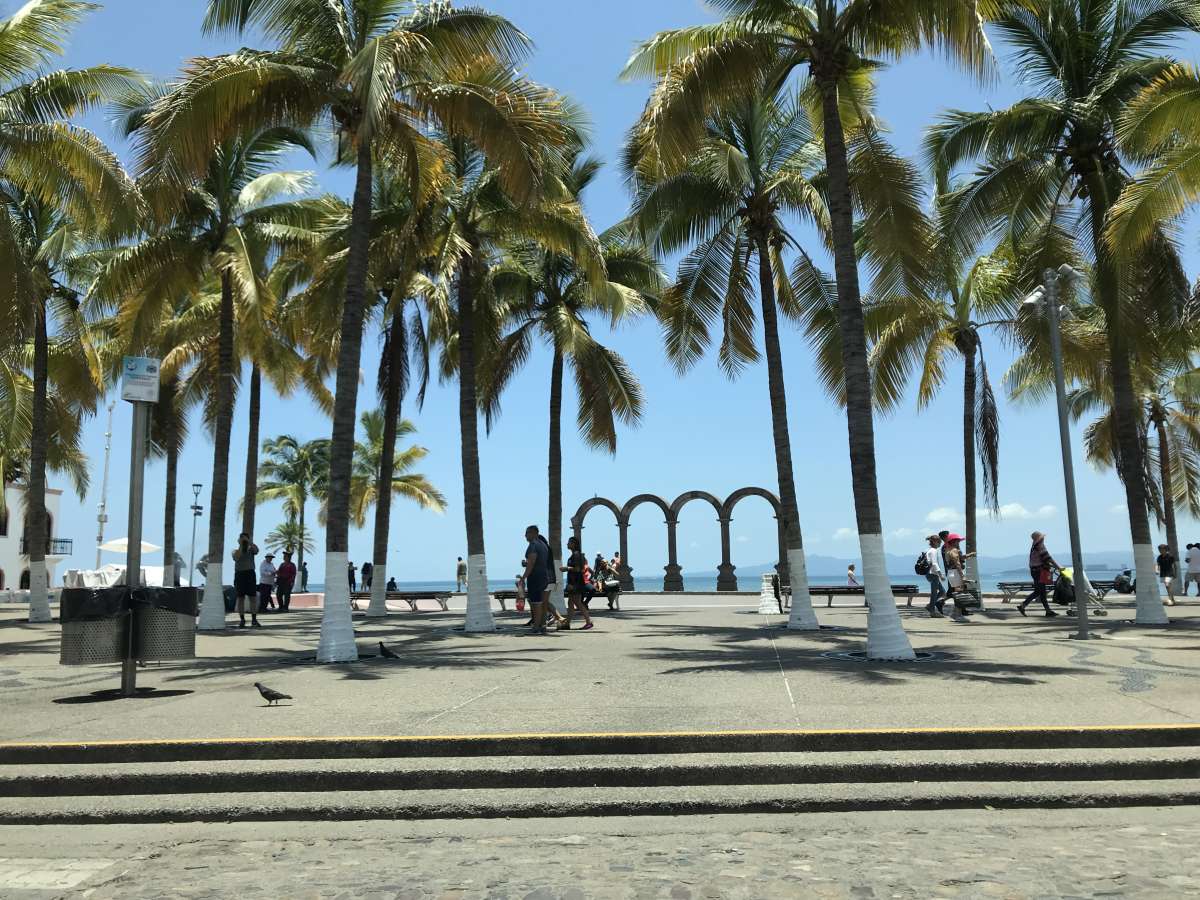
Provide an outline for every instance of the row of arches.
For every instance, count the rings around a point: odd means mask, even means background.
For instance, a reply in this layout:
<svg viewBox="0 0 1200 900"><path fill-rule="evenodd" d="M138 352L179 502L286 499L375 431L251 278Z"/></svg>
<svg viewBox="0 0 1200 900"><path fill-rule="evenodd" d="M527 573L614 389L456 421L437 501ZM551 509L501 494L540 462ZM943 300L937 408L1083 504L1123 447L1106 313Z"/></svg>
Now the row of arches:
<svg viewBox="0 0 1200 900"><path fill-rule="evenodd" d="M731 525L734 508L747 497L758 497L766 500L771 506L777 522L778 544L778 570L782 580L787 581L786 558L783 524L778 497L770 491L760 487L745 487L733 492L723 501L706 491L687 491L670 503L660 496L652 494L639 494L620 506L607 498L593 497L583 502L571 520L573 534L581 541L584 522L588 513L599 506L613 512L618 529L621 559L618 575L623 590L635 589L628 547L628 530L632 513L643 504L653 504L663 512L667 528L668 562L665 568L663 590L667 592L683 592L682 567L678 564L677 543L677 528L681 509L695 500L712 505L720 526L722 559L718 566L717 591L737 591L738 583L731 557Z"/></svg>
<svg viewBox="0 0 1200 900"><path fill-rule="evenodd" d="M31 578L30 570L26 568L21 571L18 590L29 590ZM5 590L7 586L6 581L5 571L0 568L0 591Z"/></svg>

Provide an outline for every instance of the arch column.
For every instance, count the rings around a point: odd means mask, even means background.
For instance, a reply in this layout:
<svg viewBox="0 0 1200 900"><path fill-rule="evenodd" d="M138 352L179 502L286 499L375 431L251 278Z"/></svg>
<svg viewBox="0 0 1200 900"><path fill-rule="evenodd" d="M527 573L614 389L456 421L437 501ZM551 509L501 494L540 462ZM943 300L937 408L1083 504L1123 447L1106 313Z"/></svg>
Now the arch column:
<svg viewBox="0 0 1200 900"><path fill-rule="evenodd" d="M721 515L718 520L720 524L721 548L722 557L718 568L717 591L722 592L737 591L738 584L734 566L731 561L731 516Z"/></svg>
<svg viewBox="0 0 1200 900"><path fill-rule="evenodd" d="M621 556L621 564L618 569L618 578L622 591L634 591L635 587L632 575L632 569L629 564L628 543L628 531L629 523L627 519L623 519L618 523L619 533L619 544Z"/></svg>
<svg viewBox="0 0 1200 900"><path fill-rule="evenodd" d="M681 567L678 563L677 554L677 527L678 521L676 517L668 517L666 521L668 536L668 563L665 567L665 573L663 587L664 592L682 592L684 588Z"/></svg>

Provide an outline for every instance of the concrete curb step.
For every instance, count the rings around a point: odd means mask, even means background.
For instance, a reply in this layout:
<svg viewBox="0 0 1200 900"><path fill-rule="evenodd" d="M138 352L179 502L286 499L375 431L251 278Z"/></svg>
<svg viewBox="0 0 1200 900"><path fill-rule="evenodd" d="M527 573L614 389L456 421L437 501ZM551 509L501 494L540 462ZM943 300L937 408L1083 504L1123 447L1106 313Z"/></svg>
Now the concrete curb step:
<svg viewBox="0 0 1200 900"><path fill-rule="evenodd" d="M767 757L751 763L728 763L719 757L679 764L673 758L655 765L602 761L590 764L531 765L519 758L506 767L480 766L475 759L441 760L424 768L339 768L335 765L287 770L227 771L143 771L132 765L95 773L85 771L17 774L0 769L0 797L104 797L126 795L436 791L554 788L610 788L767 785L931 783L1134 781L1200 780L1200 756L1145 759L1100 758L1014 761L1010 760L965 760L949 765L945 761L893 758L878 753L873 761L780 762Z"/></svg>
<svg viewBox="0 0 1200 900"><path fill-rule="evenodd" d="M0 765L116 763L224 760L450 757L485 756L551 756L707 753L770 753L931 750L1022 749L1026 750L1155 747L1200 747L1200 725L1159 725L1151 726L1111 726L945 729L819 730L621 734L559 734L308 738L294 737L233 739L0 744Z"/></svg>
<svg viewBox="0 0 1200 900"><path fill-rule="evenodd" d="M994 786L939 784L897 785L837 785L629 788L599 788L567 791L533 788L523 791L346 792L337 794L295 794L177 795L166 804L161 797L111 797L89 803L60 799L0 800L0 825L171 823L175 822L415 820L482 818L531 818L799 813L904 810L1059 808L1200 805L1200 780L1181 781L1060 783L1053 786L1031 783Z"/></svg>

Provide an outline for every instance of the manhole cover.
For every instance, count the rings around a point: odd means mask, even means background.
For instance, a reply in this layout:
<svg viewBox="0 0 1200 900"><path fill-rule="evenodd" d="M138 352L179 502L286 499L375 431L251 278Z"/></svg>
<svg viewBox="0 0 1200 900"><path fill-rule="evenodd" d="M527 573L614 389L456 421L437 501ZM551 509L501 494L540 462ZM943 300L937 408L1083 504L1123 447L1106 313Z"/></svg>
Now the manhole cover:
<svg viewBox="0 0 1200 900"><path fill-rule="evenodd" d="M953 658L950 654L938 651L919 651L915 653L915 660L875 660L868 657L866 651L830 651L820 654L826 658L847 660L857 662L871 663L884 662L937 662Z"/></svg>

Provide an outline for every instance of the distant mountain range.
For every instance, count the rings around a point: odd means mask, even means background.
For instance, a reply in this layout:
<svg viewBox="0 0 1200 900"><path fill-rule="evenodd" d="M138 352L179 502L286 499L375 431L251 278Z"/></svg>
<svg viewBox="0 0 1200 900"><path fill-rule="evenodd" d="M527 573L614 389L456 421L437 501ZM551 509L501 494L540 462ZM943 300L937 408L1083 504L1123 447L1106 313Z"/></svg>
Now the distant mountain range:
<svg viewBox="0 0 1200 900"><path fill-rule="evenodd" d="M856 557L837 557L813 554L806 557L808 575L817 578L844 577L848 565L854 562L861 572L861 559ZM979 556L979 572L981 576L1027 575L1028 554L993 557ZM1090 551L1085 553L1085 564L1089 571L1100 572L1119 572L1132 566L1132 551ZM903 555L890 553L886 554L888 571L894 574L911 573L920 548L915 548L911 554ZM759 575L775 569L773 564L737 566L736 572L740 576ZM1070 560L1069 547L1056 550L1056 559L1064 565L1068 565Z"/></svg>

